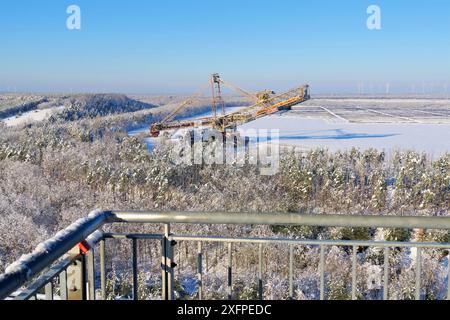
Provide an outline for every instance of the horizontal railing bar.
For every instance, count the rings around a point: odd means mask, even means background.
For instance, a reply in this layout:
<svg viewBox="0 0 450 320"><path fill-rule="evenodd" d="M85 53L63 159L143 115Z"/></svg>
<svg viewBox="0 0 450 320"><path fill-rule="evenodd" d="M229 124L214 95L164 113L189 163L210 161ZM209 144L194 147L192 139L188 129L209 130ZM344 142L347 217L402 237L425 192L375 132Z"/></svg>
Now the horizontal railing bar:
<svg viewBox="0 0 450 320"><path fill-rule="evenodd" d="M142 239L140 240L151 239L160 240L164 237L163 236L162 234L133 234L115 233L104 233L104 238L107 239Z"/></svg>
<svg viewBox="0 0 450 320"><path fill-rule="evenodd" d="M72 257L68 256L61 261L55 265L51 267L49 271L36 280L28 287L24 290L19 292L14 298L14 300L26 300L36 294L40 290L50 281L58 276L62 272L72 263L80 257L78 256Z"/></svg>
<svg viewBox="0 0 450 320"><path fill-rule="evenodd" d="M187 236L172 235L169 239L179 241L198 241L203 242L242 243L265 244L286 244L301 245L322 246L320 245L329 246L348 246L371 247L409 247L432 248L450 249L450 243L416 242L396 242L374 241L362 241L340 240L310 240L298 239L276 238L237 238L215 237Z"/></svg>
<svg viewBox="0 0 450 320"><path fill-rule="evenodd" d="M279 213L240 213L218 212L148 212L144 211L140 212L128 211L111 211L107 222L149 223L167 223L190 224L233 224L256 225L294 225L311 226L334 227L360 227L383 228L395 228L412 229L416 228L429 229L446 229L450 230L450 217L396 216L349 215L310 215Z"/></svg>

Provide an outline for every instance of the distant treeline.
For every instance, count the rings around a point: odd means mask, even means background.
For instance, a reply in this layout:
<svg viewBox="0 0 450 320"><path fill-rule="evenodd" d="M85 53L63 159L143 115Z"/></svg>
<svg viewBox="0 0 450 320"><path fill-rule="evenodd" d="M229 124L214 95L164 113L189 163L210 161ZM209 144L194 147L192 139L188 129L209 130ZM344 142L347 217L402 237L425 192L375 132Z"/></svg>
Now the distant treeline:
<svg viewBox="0 0 450 320"><path fill-rule="evenodd" d="M68 121L74 121L86 118L93 118L116 114L138 111L158 107L154 105L131 99L124 95L116 94L95 94L91 95L86 95L74 96L66 103L66 107L58 116L58 118Z"/></svg>

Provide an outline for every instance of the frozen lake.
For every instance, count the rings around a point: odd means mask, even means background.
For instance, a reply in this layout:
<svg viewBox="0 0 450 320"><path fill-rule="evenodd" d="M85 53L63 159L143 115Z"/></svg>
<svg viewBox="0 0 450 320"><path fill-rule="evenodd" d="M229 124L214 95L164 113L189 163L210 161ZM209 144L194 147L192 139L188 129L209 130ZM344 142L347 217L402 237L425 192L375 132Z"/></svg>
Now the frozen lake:
<svg viewBox="0 0 450 320"><path fill-rule="evenodd" d="M331 122L321 119L308 119L295 116L283 115L271 115L246 124L240 129L275 129L280 131L280 144L285 145L302 147L306 149L321 147L327 148L332 151L350 149L354 147L362 149L375 148L388 151L399 149L403 150L409 149L427 153L434 157L438 157L450 151L450 124L393 123L361 123Z"/></svg>

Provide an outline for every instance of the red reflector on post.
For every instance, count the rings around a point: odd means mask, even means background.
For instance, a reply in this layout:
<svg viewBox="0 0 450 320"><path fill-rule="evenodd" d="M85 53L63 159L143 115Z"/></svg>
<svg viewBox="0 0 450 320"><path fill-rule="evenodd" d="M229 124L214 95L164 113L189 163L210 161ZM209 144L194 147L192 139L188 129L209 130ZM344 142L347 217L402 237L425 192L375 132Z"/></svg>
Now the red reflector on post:
<svg viewBox="0 0 450 320"><path fill-rule="evenodd" d="M89 244L86 242L88 241L84 241L78 244L81 254L86 254L91 248Z"/></svg>

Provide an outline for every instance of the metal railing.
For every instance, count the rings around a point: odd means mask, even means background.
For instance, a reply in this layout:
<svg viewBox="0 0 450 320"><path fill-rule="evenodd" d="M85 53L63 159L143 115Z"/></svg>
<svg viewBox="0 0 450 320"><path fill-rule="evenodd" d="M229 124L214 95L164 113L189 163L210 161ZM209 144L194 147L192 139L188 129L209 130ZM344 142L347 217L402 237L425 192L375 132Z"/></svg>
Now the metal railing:
<svg viewBox="0 0 450 320"><path fill-rule="evenodd" d="M200 224L298 226L369 228L432 229L450 230L450 217L377 216L321 215L311 215L264 213L143 212L103 211L97 210L55 235L55 237L39 245L31 254L23 256L20 260L12 264L0 278L0 299L15 299L20 300L33 299L92 300L96 299L96 290L99 289L101 299L106 299L106 285L105 242L117 239L130 239L132 246L132 298L138 300L138 240L159 240L161 245L161 274L162 300L174 300L174 271L177 266L174 260L175 246L180 242L197 243L197 297L203 300L203 275L204 245L208 243L226 243L227 253L227 294L229 299L233 299L233 245L239 243L250 243L258 246L257 289L259 299L263 299L263 245L281 244L289 247L288 267L289 297L294 298L294 248L301 246L317 247L320 255L318 268L320 299L325 299L325 250L334 246L351 248L351 299L357 299L357 248L372 247L382 248L384 257L383 268L383 299L389 299L388 291L390 267L389 256L392 248L416 248L415 275L415 299L421 300L422 262L422 250L428 248L450 250L450 243L363 241L290 239L286 238L257 238L181 235L171 234L171 224ZM104 225L113 223L161 224L165 227L163 234L128 234L106 233L100 231ZM94 251L98 248L99 252L100 278L100 288L97 289ZM447 299L450 299L450 265L447 280Z"/></svg>

